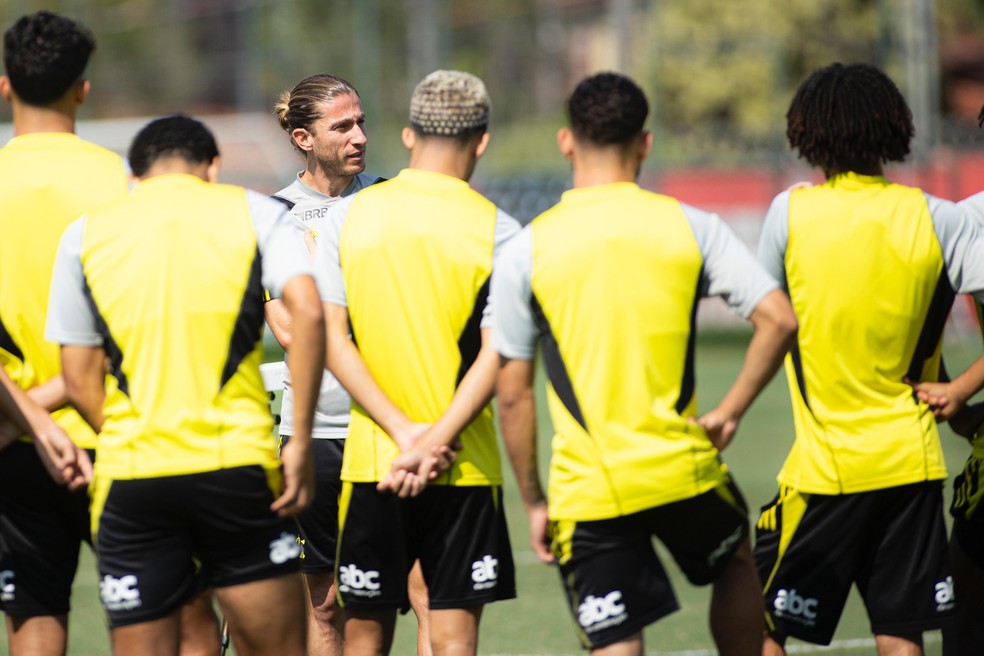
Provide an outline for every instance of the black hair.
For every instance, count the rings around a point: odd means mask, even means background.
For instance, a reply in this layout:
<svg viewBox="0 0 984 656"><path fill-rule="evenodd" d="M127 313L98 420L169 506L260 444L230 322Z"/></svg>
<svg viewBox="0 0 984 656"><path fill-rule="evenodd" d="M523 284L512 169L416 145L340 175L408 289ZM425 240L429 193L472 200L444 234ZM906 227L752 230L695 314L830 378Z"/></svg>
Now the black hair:
<svg viewBox="0 0 984 656"><path fill-rule="evenodd" d="M40 11L20 18L4 33L4 66L13 90L22 101L34 105L48 105L62 97L72 85L80 80L91 54L95 49L95 40L91 32L81 24L63 16L47 11Z"/></svg>
<svg viewBox="0 0 984 656"><path fill-rule="evenodd" d="M888 161L902 162L910 151L910 143L914 133L912 114L901 93L889 77L872 65L836 63L814 72L798 89L787 112L787 136L790 146L812 165L819 167L825 172L865 170Z"/></svg>
<svg viewBox="0 0 984 656"><path fill-rule="evenodd" d="M162 158L179 157L192 164L210 163L219 153L214 136L204 124L188 116L179 114L153 120L141 129L134 138L129 150L128 158L132 173L138 177L144 176L156 161Z"/></svg>
<svg viewBox="0 0 984 656"><path fill-rule="evenodd" d="M625 145L642 132L650 108L643 92L630 78L615 73L607 72L590 76L579 83L567 101L567 110L571 129L576 139L599 145Z"/></svg>

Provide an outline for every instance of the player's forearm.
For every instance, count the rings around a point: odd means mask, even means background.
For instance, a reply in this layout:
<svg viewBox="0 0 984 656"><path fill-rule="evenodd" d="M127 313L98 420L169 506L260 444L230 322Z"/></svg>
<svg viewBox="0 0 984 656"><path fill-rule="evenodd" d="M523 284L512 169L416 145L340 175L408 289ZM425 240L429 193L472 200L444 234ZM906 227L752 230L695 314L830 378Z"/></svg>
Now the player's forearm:
<svg viewBox="0 0 984 656"><path fill-rule="evenodd" d="M498 379L498 411L501 431L506 452L516 478L523 502L527 509L546 503L546 498L540 482L536 441L536 423L535 406L532 383L532 362L505 360L499 370Z"/></svg>
<svg viewBox="0 0 984 656"><path fill-rule="evenodd" d="M499 361L499 356L490 345L490 337L486 337L476 359L458 386L447 409L428 432L428 445L432 447L449 446L461 433L489 404L495 392Z"/></svg>
<svg viewBox="0 0 984 656"><path fill-rule="evenodd" d="M104 420L103 410L105 399L105 351L100 347L94 347L63 345L61 349L62 370L65 383L67 399L97 434L101 430Z"/></svg>
<svg viewBox="0 0 984 656"><path fill-rule="evenodd" d="M779 369L787 352L794 344L797 328L796 318L788 299L783 292L776 290L769 294L756 308L751 317L754 329L742 367L733 384L717 408L728 416L738 419L742 417L750 405Z"/></svg>
<svg viewBox="0 0 984 656"><path fill-rule="evenodd" d="M64 379L62 375L58 375L42 384L25 391L32 401L49 412L59 408L67 403L67 399Z"/></svg>
<svg viewBox="0 0 984 656"><path fill-rule="evenodd" d="M24 434L31 433L31 426L24 412L24 408L28 408L31 402L26 396L22 389L10 379L4 370L0 366L0 415L11 423ZM0 448L5 444L0 443Z"/></svg>
<svg viewBox="0 0 984 656"><path fill-rule="evenodd" d="M405 434L410 430L413 423L406 415L386 394L376 381L358 350L346 331L330 331L328 339L328 349L327 368L339 381L350 395L380 428L396 441L398 436Z"/></svg>
<svg viewBox="0 0 984 656"><path fill-rule="evenodd" d="M313 279L305 276L291 281L285 289L284 298L285 310L290 313L292 327L291 354L288 362L294 395L294 436L310 437L315 409L319 397L326 347L324 314Z"/></svg>
<svg viewBox="0 0 984 656"><path fill-rule="evenodd" d="M952 401L958 406L962 406L984 386L984 356L981 356L963 372L949 382L949 395Z"/></svg>
<svg viewBox="0 0 984 656"><path fill-rule="evenodd" d="M0 423L0 450L24 435L31 435L35 440L46 437L50 432L59 430L47 410L36 403L31 396L17 385L0 368L0 411L7 421ZM59 375L57 387L64 391L64 381Z"/></svg>
<svg viewBox="0 0 984 656"><path fill-rule="evenodd" d="M291 328L292 324L290 312L287 309L283 301L278 299L272 299L264 304L265 320L272 333L278 342L285 351L290 350L291 338Z"/></svg>

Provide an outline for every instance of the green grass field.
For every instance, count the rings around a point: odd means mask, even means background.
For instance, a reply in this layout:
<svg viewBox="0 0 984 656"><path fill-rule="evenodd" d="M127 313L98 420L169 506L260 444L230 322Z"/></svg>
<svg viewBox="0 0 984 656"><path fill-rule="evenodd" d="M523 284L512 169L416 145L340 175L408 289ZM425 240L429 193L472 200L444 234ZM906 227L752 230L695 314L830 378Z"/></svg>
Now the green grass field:
<svg viewBox="0 0 984 656"><path fill-rule="evenodd" d="M528 545L526 520L510 471L505 472L507 509L517 568L518 599L489 606L484 613L480 637L480 653L488 655L575 655L583 653L574 635L555 569L536 562ZM723 454L745 495L753 516L759 507L769 502L776 492L775 478L792 440L792 426L785 377L780 373L744 418L735 443ZM663 559L672 577L683 610L651 626L646 633L647 653L655 655L698 656L715 653L707 626L708 588L692 588L677 571L671 559ZM86 549L74 589L69 654L85 656L110 653L98 596L97 578L91 554ZM712 335L702 334L698 341L697 372L699 407L708 410L720 399L740 367L747 334ZM856 654L874 653L865 612L855 593L848 602L832 647L821 651L814 646L790 641L790 653ZM978 340L948 341L945 351L950 372L959 372L981 353ZM943 441L951 476L958 472L969 451L966 442L942 427ZM415 624L412 615L400 618L393 654L413 654L415 649ZM549 419L541 412L541 466L546 467L549 447ZM926 654L941 654L939 633L926 634ZM7 654L5 634L0 637L0 654Z"/></svg>

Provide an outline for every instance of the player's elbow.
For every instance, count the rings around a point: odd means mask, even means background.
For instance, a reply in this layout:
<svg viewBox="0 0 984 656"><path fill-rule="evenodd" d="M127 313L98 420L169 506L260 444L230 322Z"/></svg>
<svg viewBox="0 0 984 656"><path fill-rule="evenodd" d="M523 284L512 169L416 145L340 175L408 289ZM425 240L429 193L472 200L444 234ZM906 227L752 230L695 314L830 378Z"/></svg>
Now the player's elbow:
<svg viewBox="0 0 984 656"><path fill-rule="evenodd" d="M787 311L783 312L776 320L776 325L775 329L787 346L790 347L794 344L798 330L798 321L791 307Z"/></svg>
<svg viewBox="0 0 984 656"><path fill-rule="evenodd" d="M798 321L788 296L780 290L775 290L766 296L754 311L751 318L756 330L763 329L768 330L772 338L781 343L788 349L794 344L798 328Z"/></svg>
<svg viewBox="0 0 984 656"><path fill-rule="evenodd" d="M500 375L497 380L496 391L496 401L501 414L508 414L532 400L532 389L519 385L515 385L512 381L504 380Z"/></svg>
<svg viewBox="0 0 984 656"><path fill-rule="evenodd" d="M297 333L301 325L309 331L323 336L325 332L325 319L322 307L319 300L316 298L305 299L298 303L292 309L291 315L292 333ZM289 343L292 341L292 336L286 333L283 338Z"/></svg>

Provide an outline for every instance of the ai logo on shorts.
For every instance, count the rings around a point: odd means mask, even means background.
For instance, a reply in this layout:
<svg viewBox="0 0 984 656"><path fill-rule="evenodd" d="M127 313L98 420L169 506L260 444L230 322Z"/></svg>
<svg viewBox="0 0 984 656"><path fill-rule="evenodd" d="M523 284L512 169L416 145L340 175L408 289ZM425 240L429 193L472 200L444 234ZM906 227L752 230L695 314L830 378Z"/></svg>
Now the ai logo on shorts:
<svg viewBox="0 0 984 656"><path fill-rule="evenodd" d="M296 535L285 532L283 532L279 538L270 542L270 560L276 564L281 564L298 557L301 553L301 545L298 543Z"/></svg>
<svg viewBox="0 0 984 656"><path fill-rule="evenodd" d="M15 579L15 574L13 570L4 570L0 572L0 601L12 601L14 598L15 588L14 577Z"/></svg>
<svg viewBox="0 0 984 656"><path fill-rule="evenodd" d="M952 577L948 576L945 581L938 582L935 586L935 600L937 604L937 611L941 612L949 610L953 608L955 604L955 596L954 583Z"/></svg>
<svg viewBox="0 0 984 656"><path fill-rule="evenodd" d="M141 603L139 590L136 588L138 581L135 575L127 575L117 578L106 574L100 582L100 595L106 609L111 611L128 610L139 607Z"/></svg>
<svg viewBox="0 0 984 656"><path fill-rule="evenodd" d="M596 597L589 594L578 607L578 623L588 632L592 632L620 624L627 619L626 605L621 602L622 592L615 590L602 597Z"/></svg>
<svg viewBox="0 0 984 656"><path fill-rule="evenodd" d="M359 597L372 598L380 595L379 571L370 570L364 571L353 564L339 567L339 591L345 593L351 593Z"/></svg>
<svg viewBox="0 0 984 656"><path fill-rule="evenodd" d="M788 590L780 589L777 593L773 604L776 617L788 618L806 626L813 626L816 620L818 600L814 598L806 598L798 595L795 589Z"/></svg>
<svg viewBox="0 0 984 656"><path fill-rule="evenodd" d="M490 555L485 555L482 560L473 562L471 577L475 584L472 589L481 590L492 588L497 585L497 572L498 560Z"/></svg>

